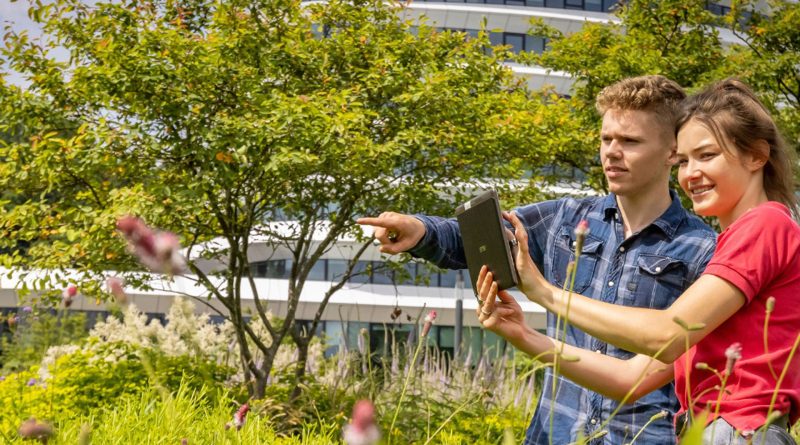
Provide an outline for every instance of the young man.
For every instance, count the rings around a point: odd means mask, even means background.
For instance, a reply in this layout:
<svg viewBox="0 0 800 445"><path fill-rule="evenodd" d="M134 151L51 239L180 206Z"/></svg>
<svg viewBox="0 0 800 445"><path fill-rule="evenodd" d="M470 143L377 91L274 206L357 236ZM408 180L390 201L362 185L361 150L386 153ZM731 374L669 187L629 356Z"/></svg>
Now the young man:
<svg viewBox="0 0 800 445"><path fill-rule="evenodd" d="M568 198L532 204L516 210L528 232L530 255L548 281L558 286L564 285L568 262L574 259L575 228L582 219L588 221L590 231L583 247L573 290L598 300L624 305L666 309L700 274L714 251L715 233L700 220L683 209L675 192L669 190L669 177L676 150L675 130L678 106L686 95L676 83L661 76L643 76L623 80L604 89L597 99L597 108L602 117L600 157L610 192L607 196L577 199ZM629 442L653 416L664 410L670 414L649 424L636 440L637 445L675 443L672 416L679 407L671 384L653 392L632 404L624 406L558 376L556 396L552 398L553 372L547 367L538 406L526 435L525 444L568 444L582 437L597 437L588 443L613 445ZM446 268L460 269L466 267L460 234L455 220L421 215L411 216L388 212L374 218L361 218L358 223L376 226L375 236L381 243L381 252L393 254L405 251ZM600 341L573 327L567 327L565 343L620 358L628 358L634 354ZM548 312L547 335L555 337L556 317Z"/></svg>

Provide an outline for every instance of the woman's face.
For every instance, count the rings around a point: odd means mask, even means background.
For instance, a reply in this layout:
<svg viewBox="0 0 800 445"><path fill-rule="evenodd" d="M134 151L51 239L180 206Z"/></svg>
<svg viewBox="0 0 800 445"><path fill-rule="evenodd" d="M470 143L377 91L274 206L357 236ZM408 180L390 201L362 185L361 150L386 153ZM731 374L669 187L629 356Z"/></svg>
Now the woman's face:
<svg viewBox="0 0 800 445"><path fill-rule="evenodd" d="M761 170L762 163L755 169L751 156L734 154L724 150L711 131L704 125L695 120L690 120L678 132L677 142L678 176L679 184L692 201L694 210L698 215L718 217L722 228L726 227L744 211L753 206L745 198L753 193L747 193L755 186L763 188L761 176L755 174Z"/></svg>

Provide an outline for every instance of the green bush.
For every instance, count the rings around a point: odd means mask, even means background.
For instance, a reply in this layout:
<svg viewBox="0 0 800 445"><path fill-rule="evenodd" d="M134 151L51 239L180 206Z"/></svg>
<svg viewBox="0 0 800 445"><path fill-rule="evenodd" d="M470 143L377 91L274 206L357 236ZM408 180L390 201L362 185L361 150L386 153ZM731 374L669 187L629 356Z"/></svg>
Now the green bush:
<svg viewBox="0 0 800 445"><path fill-rule="evenodd" d="M0 385L0 416L3 420L0 431L4 434L13 434L21 422L30 417L42 419L69 419L77 416L88 415L117 403L125 396L138 394L156 388L166 395L182 387L191 390L210 388L205 394L216 397L219 393L223 383L235 370L186 356L168 356L152 350L123 343L102 343L90 349L84 349L61 356L46 370L37 366L25 371L8 375ZM48 378L40 379L40 374L45 374Z"/></svg>
<svg viewBox="0 0 800 445"><path fill-rule="evenodd" d="M31 313L23 313L20 317L16 328L7 336L0 336L0 374L24 370L40 363L46 352L50 347L78 342L89 334L86 326L87 314L80 312L60 311L56 313L38 310Z"/></svg>

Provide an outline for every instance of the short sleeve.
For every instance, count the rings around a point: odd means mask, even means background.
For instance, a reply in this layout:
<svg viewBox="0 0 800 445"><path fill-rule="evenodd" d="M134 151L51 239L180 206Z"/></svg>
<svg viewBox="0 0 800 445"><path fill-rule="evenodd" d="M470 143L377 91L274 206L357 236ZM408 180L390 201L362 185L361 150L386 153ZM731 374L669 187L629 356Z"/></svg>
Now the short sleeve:
<svg viewBox="0 0 800 445"><path fill-rule="evenodd" d="M722 278L731 283L744 293L748 303L783 272L791 260L789 252L794 251L798 240L798 227L783 206L775 207L769 203L758 207L748 212L737 220L719 236L715 252L704 273Z"/></svg>

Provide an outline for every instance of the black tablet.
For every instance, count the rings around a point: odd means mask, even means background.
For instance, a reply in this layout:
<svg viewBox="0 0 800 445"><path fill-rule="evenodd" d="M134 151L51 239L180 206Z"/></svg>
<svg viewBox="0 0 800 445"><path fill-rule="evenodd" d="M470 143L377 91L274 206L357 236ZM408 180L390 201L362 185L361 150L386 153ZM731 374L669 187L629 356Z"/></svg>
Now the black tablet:
<svg viewBox="0 0 800 445"><path fill-rule="evenodd" d="M510 231L505 228L500 211L499 201L495 190L489 190L461 205L456 210L456 216L459 226L470 276L473 286L477 293L476 283L481 267L487 265L501 289L508 289L517 285L518 279L512 248L517 243Z"/></svg>

